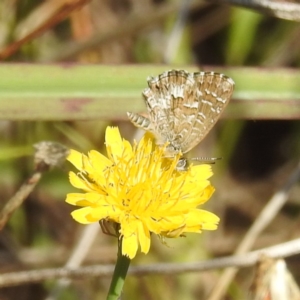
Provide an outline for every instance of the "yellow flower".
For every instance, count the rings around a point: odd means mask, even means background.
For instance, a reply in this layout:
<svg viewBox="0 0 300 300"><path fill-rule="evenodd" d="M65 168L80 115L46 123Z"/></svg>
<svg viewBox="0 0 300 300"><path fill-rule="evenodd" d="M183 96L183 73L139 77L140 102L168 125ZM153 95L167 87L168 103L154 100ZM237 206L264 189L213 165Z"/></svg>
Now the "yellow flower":
<svg viewBox="0 0 300 300"><path fill-rule="evenodd" d="M106 139L107 157L92 149L87 156L72 149L67 159L78 169L79 173L70 172L70 181L73 186L84 191L84 193L69 193L66 200L70 204L83 207L72 212L73 218L80 223L87 224L100 221L112 221L119 224L119 234L122 239L122 254L134 259L139 246L143 253L148 253L150 246L150 233L168 237L177 237L182 235L186 232L194 232L199 233L203 230L215 230L219 221L217 216L207 211L196 208L207 201L215 190L207 179L212 175L211 166L203 164L189 167L187 171L180 172L175 169L180 156L179 154L172 160L164 158L164 147L160 148L153 145L152 139L145 135L138 144L131 145L128 141L121 138L118 128L107 127L105 141Z"/></svg>

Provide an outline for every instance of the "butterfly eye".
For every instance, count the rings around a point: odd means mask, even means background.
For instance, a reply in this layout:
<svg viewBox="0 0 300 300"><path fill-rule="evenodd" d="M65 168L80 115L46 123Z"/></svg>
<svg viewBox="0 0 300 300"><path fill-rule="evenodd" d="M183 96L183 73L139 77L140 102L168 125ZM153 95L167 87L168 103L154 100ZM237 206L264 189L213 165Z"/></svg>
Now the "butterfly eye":
<svg viewBox="0 0 300 300"><path fill-rule="evenodd" d="M180 158L178 162L176 167L177 171L183 171L187 170L188 164L188 162L186 158L182 157L183 158Z"/></svg>

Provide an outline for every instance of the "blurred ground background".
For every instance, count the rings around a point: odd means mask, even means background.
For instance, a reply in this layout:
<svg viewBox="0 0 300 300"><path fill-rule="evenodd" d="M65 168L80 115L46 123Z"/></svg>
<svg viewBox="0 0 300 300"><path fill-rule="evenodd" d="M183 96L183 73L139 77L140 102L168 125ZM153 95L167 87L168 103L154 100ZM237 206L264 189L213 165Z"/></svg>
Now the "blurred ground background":
<svg viewBox="0 0 300 300"><path fill-rule="evenodd" d="M122 64L157 64L166 63L166 70L170 69L169 65L225 66L254 66L258 68L298 67L300 63L299 23L264 15L250 10L219 4L194 4L188 9L182 32L177 30L178 44L170 41L182 3L177 1L149 0L88 0L81 9L68 14L68 8L80 1L63 0L1 0L0 5L0 49L4 48L37 31L45 20L52 20L42 34L32 38L3 58L3 62L14 63L62 62L67 63ZM216 194L205 207L222 217L219 230L168 242L169 248L154 238L149 255L139 254L132 264L145 264L155 262L184 262L228 255L233 253L240 240L270 197L285 181L296 166L299 158L299 141L300 123L296 120L221 120L202 143L192 151L191 156L222 156L223 160L213 167L215 174L212 181L216 188ZM71 165L66 165L47 173L34 191L15 213L0 234L0 272L49 267L63 266L83 228L70 218L72 208L64 202L65 195L73 190L68 181L68 171ZM11 197L32 171L32 144L42 140L53 140L78 150L87 151L92 148L103 150L104 130L107 125L117 125L127 139L132 140L140 134L129 122L96 120L82 122L58 122L0 121L0 170L1 206ZM219 276L219 271L170 276L127 277L123 299L205 299ZM299 220L299 186L294 188L288 202L277 217L257 241L254 248L261 248L298 237ZM84 278L73 282L55 299L104 299L110 282L107 278ZM0 289L0 300L12 299L33 300L45 299L56 284L55 280L36 284ZM114 263L116 256L116 240L100 233L85 260L84 264ZM252 279L252 267L241 270L233 282L225 299L246 299ZM290 269L298 282L300 282L300 266L299 255L287 260ZM98 40L93 48L76 50L75 42ZM133 23L126 34L118 35L118 29ZM56 22L60 15L65 13L65 17Z"/></svg>

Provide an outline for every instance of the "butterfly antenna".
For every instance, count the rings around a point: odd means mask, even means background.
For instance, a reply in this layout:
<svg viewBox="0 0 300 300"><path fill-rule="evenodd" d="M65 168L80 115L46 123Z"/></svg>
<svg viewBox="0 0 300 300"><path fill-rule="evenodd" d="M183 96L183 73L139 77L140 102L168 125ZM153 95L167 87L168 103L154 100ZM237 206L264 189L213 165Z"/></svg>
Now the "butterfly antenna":
<svg viewBox="0 0 300 300"><path fill-rule="evenodd" d="M206 157L198 157L189 159L191 161L196 161L201 163L214 164L216 164L214 163L218 160L220 160L223 158L219 157L212 157L214 158Z"/></svg>

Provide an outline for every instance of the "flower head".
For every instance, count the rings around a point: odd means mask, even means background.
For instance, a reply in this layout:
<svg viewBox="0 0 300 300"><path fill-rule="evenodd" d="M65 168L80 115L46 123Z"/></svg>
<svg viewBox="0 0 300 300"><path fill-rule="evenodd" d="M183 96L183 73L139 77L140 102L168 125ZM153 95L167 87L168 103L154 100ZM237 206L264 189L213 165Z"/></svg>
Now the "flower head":
<svg viewBox="0 0 300 300"><path fill-rule="evenodd" d="M70 171L70 181L73 186L84 191L83 193L71 193L67 195L67 202L80 208L72 212L73 218L80 223L87 224L100 221L112 221L119 224L119 236L123 239L122 246L122 254L128 256L131 260L135 256L139 246L143 253L148 253L150 246L150 234L154 233L161 236L172 237L182 236L186 232L194 232L199 233L203 230L215 230L219 221L217 216L207 211L196 208L208 200L214 191L208 179L212 174L211 167L207 165L190 166L187 171L181 172L176 170L177 163L180 158L180 153L172 160L164 158L165 147L159 147L153 146L153 140L146 134L139 143L132 146L129 142L121 138L118 128L108 127L106 131L106 141L107 157L92 149L87 156L72 149L67 159L79 170L78 175Z"/></svg>

